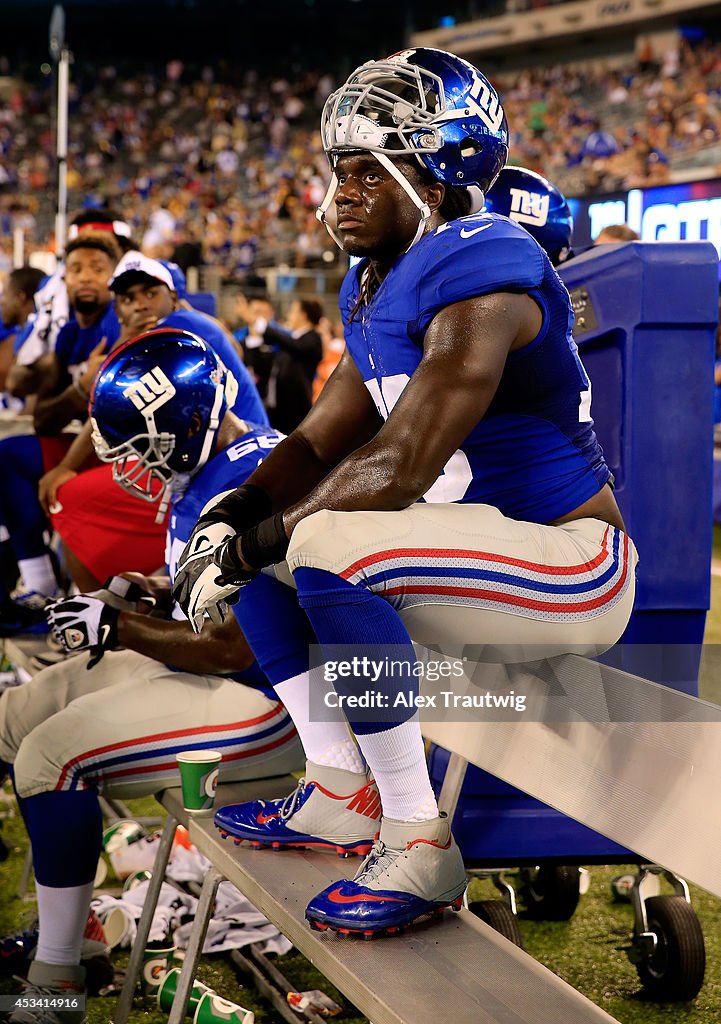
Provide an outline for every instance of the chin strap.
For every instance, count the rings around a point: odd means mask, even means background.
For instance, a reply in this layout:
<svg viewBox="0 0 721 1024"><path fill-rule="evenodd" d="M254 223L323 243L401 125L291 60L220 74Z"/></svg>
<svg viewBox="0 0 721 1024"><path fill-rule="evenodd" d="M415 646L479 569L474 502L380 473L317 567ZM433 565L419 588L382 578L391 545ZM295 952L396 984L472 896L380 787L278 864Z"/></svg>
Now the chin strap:
<svg viewBox="0 0 721 1024"><path fill-rule="evenodd" d="M394 178L402 187L420 213L420 220L414 237L405 251L408 252L423 236L427 223L431 216L431 210L423 201L406 177L400 172L393 162L383 153L375 151L374 155L379 162Z"/></svg>
<svg viewBox="0 0 721 1024"><path fill-rule="evenodd" d="M344 252L344 246L343 241L339 235L328 221L326 215L338 186L338 178L333 170L327 191L321 204L316 210L316 217L320 223L324 225L328 233L339 248Z"/></svg>
<svg viewBox="0 0 721 1024"><path fill-rule="evenodd" d="M235 403L238 394L239 386L231 371L224 368L225 376L224 381L220 381L216 384L213 405L210 413L208 426L203 441L199 458L192 471L193 475L204 467L211 455L213 444L222 419L222 406L224 398L228 410L232 409Z"/></svg>
<svg viewBox="0 0 721 1024"><path fill-rule="evenodd" d="M468 212L471 215L480 212L483 208L485 204L485 196L483 191L476 185L466 186L466 188L471 200L471 206Z"/></svg>
<svg viewBox="0 0 721 1024"><path fill-rule="evenodd" d="M384 153L374 150L373 154L381 165L385 168L404 190L420 213L420 220L414 237L405 251L409 251L420 239L424 234L427 223L431 216L431 210L423 201L406 177L401 173L390 158ZM323 201L316 211L316 217L326 228L329 234L340 249L344 250L343 241L338 233L328 222L326 215L338 186L338 179L333 169L330 182Z"/></svg>
<svg viewBox="0 0 721 1024"><path fill-rule="evenodd" d="M171 495L171 483L168 483L165 487L162 493L154 522L158 524L162 523L170 503Z"/></svg>

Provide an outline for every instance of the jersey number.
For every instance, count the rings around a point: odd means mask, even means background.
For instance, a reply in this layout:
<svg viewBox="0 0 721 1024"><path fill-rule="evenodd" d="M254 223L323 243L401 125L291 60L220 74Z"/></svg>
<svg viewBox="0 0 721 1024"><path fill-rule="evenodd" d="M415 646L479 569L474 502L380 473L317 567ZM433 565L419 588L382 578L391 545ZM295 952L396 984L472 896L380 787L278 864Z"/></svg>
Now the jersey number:
<svg viewBox="0 0 721 1024"><path fill-rule="evenodd" d="M450 458L433 484L423 496L425 501L433 503L449 503L459 501L463 498L473 478L471 467L464 452L459 449ZM365 384L381 417L387 419L410 379L407 374L399 374L383 378L380 382L374 378L366 380Z"/></svg>

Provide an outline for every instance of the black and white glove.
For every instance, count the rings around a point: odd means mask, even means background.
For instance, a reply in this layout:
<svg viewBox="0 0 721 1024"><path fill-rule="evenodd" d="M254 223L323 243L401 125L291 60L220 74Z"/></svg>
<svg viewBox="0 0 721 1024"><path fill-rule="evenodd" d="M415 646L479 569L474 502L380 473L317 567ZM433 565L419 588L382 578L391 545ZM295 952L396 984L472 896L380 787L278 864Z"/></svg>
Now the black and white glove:
<svg viewBox="0 0 721 1024"><path fill-rule="evenodd" d="M226 600L237 592L238 587L217 587L218 567L214 561L215 553L224 543L265 518L270 511L270 499L261 489L250 485L244 485L235 491L220 496L205 506L179 559L173 586L173 597L190 621L195 632L200 632L205 614L218 624L224 621Z"/></svg>
<svg viewBox="0 0 721 1024"><path fill-rule="evenodd" d="M257 570L245 570L237 557L237 536L233 533L222 542L214 551L213 559L196 579L191 591L187 614L196 633L201 631L205 617L209 617L211 621L219 625L225 621L228 606L237 602L239 595L239 589L257 575Z"/></svg>
<svg viewBox="0 0 721 1024"><path fill-rule="evenodd" d="M200 632L205 614L218 624L224 621L227 605L235 603L239 597L239 590L257 576L261 568L276 564L285 558L289 543L284 526L282 513L278 513L247 530L239 537L233 534L221 542L214 551L213 560L196 579L191 591L188 615L196 632Z"/></svg>
<svg viewBox="0 0 721 1024"><path fill-rule="evenodd" d="M108 578L100 589L83 596L96 598L111 607L119 611L136 612L140 606L150 611L156 604L156 599L141 587L138 583L116 575Z"/></svg>
<svg viewBox="0 0 721 1024"><path fill-rule="evenodd" d="M118 646L117 625L120 612L96 597L89 595L78 595L75 597L54 602L46 607L46 612L50 626L56 638L68 653L88 650L92 655L87 664L88 669L94 667L104 655L105 651Z"/></svg>

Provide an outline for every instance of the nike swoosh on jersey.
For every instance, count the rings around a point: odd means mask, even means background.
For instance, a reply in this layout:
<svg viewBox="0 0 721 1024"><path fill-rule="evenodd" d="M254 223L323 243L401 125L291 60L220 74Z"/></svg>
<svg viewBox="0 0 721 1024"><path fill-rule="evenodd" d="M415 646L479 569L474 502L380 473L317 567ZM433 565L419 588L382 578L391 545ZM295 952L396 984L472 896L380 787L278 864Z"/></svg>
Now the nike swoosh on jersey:
<svg viewBox="0 0 721 1024"><path fill-rule="evenodd" d="M492 222L489 222L471 230L467 230L466 228L460 228L460 236L463 238L468 238L492 226Z"/></svg>
<svg viewBox="0 0 721 1024"><path fill-rule="evenodd" d="M385 901L403 902L402 898L380 895L362 894L347 896L342 894L338 887L328 894L327 899L333 903L344 904L368 902Z"/></svg>
<svg viewBox="0 0 721 1024"><path fill-rule="evenodd" d="M104 646L108 639L110 635L111 630L109 625L103 624L100 628L100 636L99 638L100 644Z"/></svg>

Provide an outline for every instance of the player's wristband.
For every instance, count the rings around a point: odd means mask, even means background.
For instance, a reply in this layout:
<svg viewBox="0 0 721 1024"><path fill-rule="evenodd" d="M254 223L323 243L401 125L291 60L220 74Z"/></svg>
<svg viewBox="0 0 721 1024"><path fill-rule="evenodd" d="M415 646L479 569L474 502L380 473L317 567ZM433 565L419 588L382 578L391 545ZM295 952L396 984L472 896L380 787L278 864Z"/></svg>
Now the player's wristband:
<svg viewBox="0 0 721 1024"><path fill-rule="evenodd" d="M285 559L290 542L285 530L283 522L283 513L280 512L244 532L240 540L240 545L242 556L247 563L257 569L276 564Z"/></svg>
<svg viewBox="0 0 721 1024"><path fill-rule="evenodd" d="M265 519L272 514L272 502L268 494L261 488L251 484L244 484L215 504L207 514L213 522L224 522L233 528L237 533L241 533Z"/></svg>

